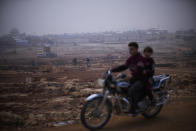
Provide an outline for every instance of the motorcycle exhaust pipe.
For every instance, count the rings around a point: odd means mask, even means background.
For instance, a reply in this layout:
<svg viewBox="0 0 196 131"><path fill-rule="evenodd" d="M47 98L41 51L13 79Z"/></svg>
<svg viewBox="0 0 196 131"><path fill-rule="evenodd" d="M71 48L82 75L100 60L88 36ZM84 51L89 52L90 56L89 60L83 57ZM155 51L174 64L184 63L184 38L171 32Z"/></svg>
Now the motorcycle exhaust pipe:
<svg viewBox="0 0 196 131"><path fill-rule="evenodd" d="M159 102L155 105L158 106L165 104L168 100L170 96L169 93L164 99L162 102Z"/></svg>
<svg viewBox="0 0 196 131"><path fill-rule="evenodd" d="M162 102L157 103L156 106L159 106L165 104L168 100L170 96L170 95L173 91L174 90L169 90L167 95Z"/></svg>

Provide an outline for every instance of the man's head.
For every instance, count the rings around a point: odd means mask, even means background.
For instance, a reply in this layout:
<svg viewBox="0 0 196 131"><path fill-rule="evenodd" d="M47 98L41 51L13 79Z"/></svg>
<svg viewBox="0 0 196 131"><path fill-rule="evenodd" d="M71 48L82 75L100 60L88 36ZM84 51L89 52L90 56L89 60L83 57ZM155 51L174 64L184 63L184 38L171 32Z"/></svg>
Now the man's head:
<svg viewBox="0 0 196 131"><path fill-rule="evenodd" d="M144 48L143 52L145 57L149 58L149 56L150 58L153 53L153 49L150 47L148 46Z"/></svg>
<svg viewBox="0 0 196 131"><path fill-rule="evenodd" d="M128 45L129 49L129 53L133 56L137 55L139 46L138 46L137 42L130 42Z"/></svg>

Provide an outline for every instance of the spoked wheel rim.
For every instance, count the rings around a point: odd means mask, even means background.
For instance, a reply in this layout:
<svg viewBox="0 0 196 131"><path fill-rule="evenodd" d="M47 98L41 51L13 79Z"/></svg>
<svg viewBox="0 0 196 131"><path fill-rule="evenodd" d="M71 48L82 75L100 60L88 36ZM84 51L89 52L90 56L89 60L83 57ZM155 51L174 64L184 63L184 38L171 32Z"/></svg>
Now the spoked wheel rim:
<svg viewBox="0 0 196 131"><path fill-rule="evenodd" d="M97 127L103 124L107 119L109 115L109 111L107 105L108 104L104 104L102 109L101 110L100 105L102 101L102 99L96 99L92 101L90 101L87 105L86 110L84 116L86 124L87 124L92 127Z"/></svg>

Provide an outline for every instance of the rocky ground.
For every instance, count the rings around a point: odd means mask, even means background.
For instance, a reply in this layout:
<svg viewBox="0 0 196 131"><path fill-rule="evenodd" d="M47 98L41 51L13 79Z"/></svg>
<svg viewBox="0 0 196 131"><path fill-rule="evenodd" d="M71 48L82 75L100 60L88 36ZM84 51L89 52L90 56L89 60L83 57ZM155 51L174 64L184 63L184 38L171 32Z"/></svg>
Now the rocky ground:
<svg viewBox="0 0 196 131"><path fill-rule="evenodd" d="M78 56L80 61L77 65L73 65L70 61L63 57L51 59L33 59L37 63L32 65L32 60L26 59L6 59L6 63L2 58L0 68L0 127L4 129L15 128L13 129L38 128L56 126L70 124L79 122L80 109L84 103L86 97L93 93L98 92L101 90L97 85L97 79L103 75L104 71L110 67L121 64L126 59L125 54L118 54L119 56L111 59L106 56L96 54L91 56L92 62L90 67L86 67L84 56ZM172 77L172 82L169 87L174 90L171 99L175 101L176 98L183 96L196 96L196 74L195 57L183 57L179 55L180 59L178 57L168 56L168 52L164 54L159 54L160 57L154 56L157 63L156 74L170 74ZM129 74L129 70L123 73Z"/></svg>
<svg viewBox="0 0 196 131"><path fill-rule="evenodd" d="M135 116L137 117L122 116L118 116L112 115L111 119L110 120L105 127L100 130L103 131L120 131L118 130L128 131L132 130L135 131L139 130L140 131L151 131L156 130L163 131L167 130L168 131L175 131L173 130L182 131L194 131L196 127L195 125L196 115L195 111L196 109L196 97L178 97L174 102L174 100L170 100L162 109L162 110L159 115L152 119L146 119L141 115ZM77 124L72 124L64 126L56 127L47 127L39 129L39 128L35 130L44 131L78 131L79 128L80 130L81 131L88 131L84 126L79 123ZM21 131L33 131L36 129L21 129ZM13 129L9 131L18 131L17 129Z"/></svg>

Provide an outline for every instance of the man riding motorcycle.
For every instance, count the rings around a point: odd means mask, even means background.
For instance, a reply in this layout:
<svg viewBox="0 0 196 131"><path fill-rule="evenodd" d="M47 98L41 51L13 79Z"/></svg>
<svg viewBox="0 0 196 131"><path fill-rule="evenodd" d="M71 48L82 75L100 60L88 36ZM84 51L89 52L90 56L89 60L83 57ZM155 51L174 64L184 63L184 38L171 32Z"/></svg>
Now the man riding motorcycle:
<svg viewBox="0 0 196 131"><path fill-rule="evenodd" d="M131 72L132 76L130 80L130 83L132 83L132 85L129 89L128 92L129 97L130 95L132 105L131 108L130 112L133 114L136 114L138 112L137 109L137 102L138 102L142 99L145 94L145 78L143 72L145 68L146 62L145 63L145 58L139 53L138 49L139 47L137 43L135 42L131 42L128 44L129 50L129 52L131 56L126 60L125 64L122 65L111 69L111 72L118 72L123 71L129 68Z"/></svg>
<svg viewBox="0 0 196 131"><path fill-rule="evenodd" d="M112 113L116 115L120 115L137 116L135 115L140 114L147 118L152 118L158 115L162 109L163 105L167 102L172 91L168 89L168 84L171 78L169 74L154 75L153 67L152 63L147 63L147 58L150 58L151 55L143 57L138 51L138 45L135 41L128 44L128 45L131 56L127 60L124 64L118 67L112 69L105 72L103 77L98 79L98 84L103 90L99 93L92 94L86 98L86 101L81 110L81 114L80 116L82 124L87 128L91 130L95 130L100 129L106 125L110 118ZM119 75L116 77L110 73L112 72L119 72L129 68L131 70L132 76L129 83L127 82L126 75L122 74L117 74ZM147 93L146 87L152 88L151 92L154 98L154 102L147 97ZM148 78L153 79L153 85L149 85L152 84L148 82ZM146 68L149 66L151 68Z"/></svg>

